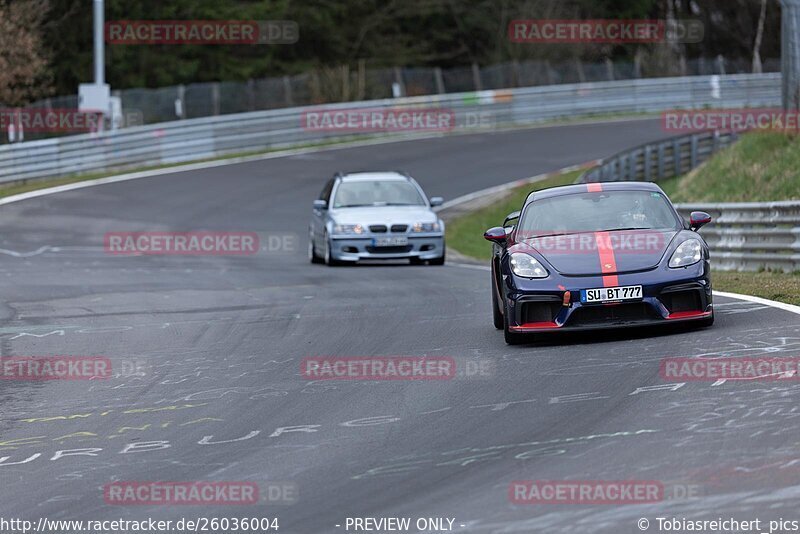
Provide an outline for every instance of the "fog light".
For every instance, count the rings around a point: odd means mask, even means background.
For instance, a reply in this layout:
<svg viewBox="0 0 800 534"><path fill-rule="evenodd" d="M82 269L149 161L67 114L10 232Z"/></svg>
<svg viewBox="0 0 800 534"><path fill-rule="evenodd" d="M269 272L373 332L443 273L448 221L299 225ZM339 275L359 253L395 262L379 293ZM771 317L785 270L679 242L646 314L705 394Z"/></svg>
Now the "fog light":
<svg viewBox="0 0 800 534"><path fill-rule="evenodd" d="M571 292L566 290L563 296L563 304L566 308L570 306L571 298Z"/></svg>

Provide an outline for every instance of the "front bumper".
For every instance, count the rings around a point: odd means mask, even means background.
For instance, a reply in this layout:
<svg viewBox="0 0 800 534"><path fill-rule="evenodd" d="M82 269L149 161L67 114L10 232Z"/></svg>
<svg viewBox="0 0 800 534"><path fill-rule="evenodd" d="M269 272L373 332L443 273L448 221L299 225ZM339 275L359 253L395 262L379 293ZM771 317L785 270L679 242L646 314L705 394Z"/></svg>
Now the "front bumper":
<svg viewBox="0 0 800 534"><path fill-rule="evenodd" d="M433 234L401 235L408 238L408 244L404 246L390 247L373 247L373 237L401 237L390 234L383 234L379 236L358 237L348 236L331 236L331 257L340 261L352 261L382 259L402 259L417 258L421 260L434 260L442 257L444 253L445 242L443 232Z"/></svg>
<svg viewBox="0 0 800 534"><path fill-rule="evenodd" d="M603 288L602 276L581 277L553 275L544 280L523 279L512 275L505 278L510 331L521 333L588 330L602 328L618 328L691 322L709 319L713 314L712 290L707 262L681 269L657 268L644 273L619 274L617 286L643 285L643 296L642 300L600 304L585 304L580 302L581 289ZM565 294L570 291L569 301L565 303Z"/></svg>

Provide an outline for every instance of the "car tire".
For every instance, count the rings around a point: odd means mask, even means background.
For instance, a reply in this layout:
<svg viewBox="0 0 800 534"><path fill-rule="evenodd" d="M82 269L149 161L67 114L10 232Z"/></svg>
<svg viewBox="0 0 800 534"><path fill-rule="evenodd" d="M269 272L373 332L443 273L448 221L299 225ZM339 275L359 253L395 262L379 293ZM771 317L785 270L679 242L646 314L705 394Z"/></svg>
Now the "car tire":
<svg viewBox="0 0 800 534"><path fill-rule="evenodd" d="M428 261L429 266L430 265L441 266L445 264L446 254L444 250L440 258L436 258Z"/></svg>
<svg viewBox="0 0 800 534"><path fill-rule="evenodd" d="M492 274L492 281L491 285L492 295L493 319L493 324L496 329L500 330L504 328L504 317L500 310L500 306L499 301L497 295L497 291L495 281L494 274Z"/></svg>
<svg viewBox="0 0 800 534"><path fill-rule="evenodd" d="M343 265L343 262L332 257L331 250L332 246L331 241L326 232L324 236L325 250L323 259L324 263L330 267Z"/></svg>
<svg viewBox="0 0 800 534"><path fill-rule="evenodd" d="M527 339L526 335L517 333L510 331L508 318L510 314L507 306L504 310L503 321L503 330L505 342L509 345L518 345L524 343Z"/></svg>
<svg viewBox="0 0 800 534"><path fill-rule="evenodd" d="M708 318L702 320L698 322L701 327L709 327L713 325L715 319L714 314L712 311L712 315Z"/></svg>
<svg viewBox="0 0 800 534"><path fill-rule="evenodd" d="M310 263L315 264L320 264L324 263L323 258L317 255L313 237L312 233L309 236L309 240L308 255Z"/></svg>

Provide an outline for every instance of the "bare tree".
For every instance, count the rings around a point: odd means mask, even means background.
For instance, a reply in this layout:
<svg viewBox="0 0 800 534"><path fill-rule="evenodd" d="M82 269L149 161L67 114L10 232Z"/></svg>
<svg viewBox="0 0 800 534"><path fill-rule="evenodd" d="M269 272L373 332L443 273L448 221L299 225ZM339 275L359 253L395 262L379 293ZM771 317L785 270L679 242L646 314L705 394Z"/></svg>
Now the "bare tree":
<svg viewBox="0 0 800 534"><path fill-rule="evenodd" d="M752 72L755 73L762 73L762 65L760 51L763 36L766 14L767 0L761 0L761 7L757 30L755 41L753 47Z"/></svg>
<svg viewBox="0 0 800 534"><path fill-rule="evenodd" d="M21 106L35 99L49 94L50 88L47 69L48 65L43 37L41 33L41 24L49 8L47 0L15 0L9 4L0 0L0 104L7 106Z"/></svg>

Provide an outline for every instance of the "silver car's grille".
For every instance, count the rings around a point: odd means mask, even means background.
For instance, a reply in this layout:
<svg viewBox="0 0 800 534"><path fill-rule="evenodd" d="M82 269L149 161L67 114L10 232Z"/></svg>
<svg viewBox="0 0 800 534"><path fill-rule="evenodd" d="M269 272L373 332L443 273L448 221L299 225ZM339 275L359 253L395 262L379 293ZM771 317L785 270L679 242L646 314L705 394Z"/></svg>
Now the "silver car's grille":
<svg viewBox="0 0 800 534"><path fill-rule="evenodd" d="M399 224L392 225L391 230L394 233L404 233L408 230L408 225L400 224Z"/></svg>
<svg viewBox="0 0 800 534"><path fill-rule="evenodd" d="M387 231L387 226L385 225L371 225L369 228L372 233L386 233Z"/></svg>

